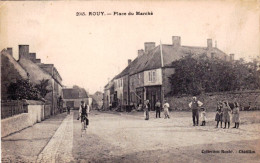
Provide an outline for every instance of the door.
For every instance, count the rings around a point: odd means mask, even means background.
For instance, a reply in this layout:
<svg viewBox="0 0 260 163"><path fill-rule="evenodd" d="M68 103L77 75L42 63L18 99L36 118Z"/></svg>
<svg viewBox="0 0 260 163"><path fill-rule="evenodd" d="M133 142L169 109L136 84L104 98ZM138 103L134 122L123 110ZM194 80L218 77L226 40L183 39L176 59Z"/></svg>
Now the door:
<svg viewBox="0 0 260 163"><path fill-rule="evenodd" d="M67 101L66 104L67 107L71 107L74 108L74 101Z"/></svg>
<svg viewBox="0 0 260 163"><path fill-rule="evenodd" d="M153 94L151 100L151 110L154 111L155 109L156 100L156 96L157 95ZM154 93L154 92L153 91L153 93Z"/></svg>

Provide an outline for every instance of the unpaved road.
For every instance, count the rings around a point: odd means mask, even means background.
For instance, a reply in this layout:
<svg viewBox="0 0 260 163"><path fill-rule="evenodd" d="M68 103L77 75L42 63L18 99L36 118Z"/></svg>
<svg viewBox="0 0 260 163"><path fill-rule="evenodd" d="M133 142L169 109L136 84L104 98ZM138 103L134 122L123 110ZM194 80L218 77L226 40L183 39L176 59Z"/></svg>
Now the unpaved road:
<svg viewBox="0 0 260 163"><path fill-rule="evenodd" d="M154 113L151 113L151 117L149 121L145 121L142 113L120 114L114 114L98 112L92 112L90 116L90 124L85 135L81 136L81 125L77 118L77 112L73 111L70 115L66 116L49 139L44 141L45 143L37 143L37 139L42 141L43 138L36 138L42 136L48 129L45 122L38 124L36 129L28 128L21 132L2 139L2 153L3 157L2 161L11 162L29 162L61 162L142 162L259 162L260 158L260 112L241 112L241 122L240 129L227 129L215 128L214 113L208 113L207 126L201 126L193 127L191 120L191 113L183 112L175 112L171 113L171 119L154 119ZM23 141L20 137L31 134L35 135L32 141ZM239 153L240 150L249 150L254 153ZM43 134L37 134L33 134L35 129L39 133L41 126ZM22 150L26 150L30 151L29 147L38 152L25 152ZM222 153L223 150L231 153ZM4 159L7 155L9 159ZM16 158L14 160L9 158Z"/></svg>
<svg viewBox="0 0 260 163"><path fill-rule="evenodd" d="M153 112L149 121L144 120L141 112L134 115L126 115L102 114L100 113L91 115L90 124L87 135L81 138L78 132L80 127L74 121L74 133L73 154L77 162L86 162L86 160L92 162L209 162L259 162L260 158L260 133L259 112L249 113L245 112L241 113L242 122L240 129L227 129L215 128L215 123L213 120L215 113L209 113L207 126L203 126L193 127L192 125L190 113L183 112L172 113L171 119L155 119ZM241 154L238 150L250 150L257 153L252 154ZM204 151L220 151L220 153L201 153ZM221 153L221 150L230 151L233 153Z"/></svg>

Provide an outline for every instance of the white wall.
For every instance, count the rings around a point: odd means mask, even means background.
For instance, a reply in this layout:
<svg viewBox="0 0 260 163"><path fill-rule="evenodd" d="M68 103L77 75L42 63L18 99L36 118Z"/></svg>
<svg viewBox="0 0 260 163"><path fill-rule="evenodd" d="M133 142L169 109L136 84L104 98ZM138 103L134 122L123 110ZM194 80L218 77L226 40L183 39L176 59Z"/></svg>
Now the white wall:
<svg viewBox="0 0 260 163"><path fill-rule="evenodd" d="M38 122L40 122L45 118L44 115L44 105L28 105L28 113L24 113L11 117L1 120L1 137L3 137L15 132L19 131L23 129L31 126Z"/></svg>
<svg viewBox="0 0 260 163"><path fill-rule="evenodd" d="M155 69L147 71L144 71L144 86L149 86L158 85L162 85L162 71L159 67L159 69ZM149 72L153 72L154 71L155 73L155 80L154 82L150 82L149 79Z"/></svg>

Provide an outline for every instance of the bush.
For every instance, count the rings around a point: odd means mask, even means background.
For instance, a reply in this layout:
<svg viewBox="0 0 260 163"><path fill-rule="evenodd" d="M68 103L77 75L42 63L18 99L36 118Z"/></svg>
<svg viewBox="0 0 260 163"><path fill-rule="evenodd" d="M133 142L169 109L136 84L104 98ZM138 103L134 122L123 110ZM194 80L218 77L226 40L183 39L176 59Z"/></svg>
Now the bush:
<svg viewBox="0 0 260 163"><path fill-rule="evenodd" d="M7 89L8 99L15 100L20 100L24 99L31 100L41 100L41 98L44 98L49 91L50 93L50 90L47 90L48 82L48 80L44 80L44 79L39 83L41 84L35 85L35 86L30 83L29 80L21 79L16 82L11 82Z"/></svg>
<svg viewBox="0 0 260 163"><path fill-rule="evenodd" d="M242 60L231 62L224 61L219 59L210 59L204 55L204 56L197 59L194 58L190 55L182 59L174 62L173 61L172 65L175 69L175 73L170 77L171 89L171 95L180 95L184 94L193 95L198 95L202 93L231 91L249 89L260 89L260 73L257 67L254 63L246 63Z"/></svg>

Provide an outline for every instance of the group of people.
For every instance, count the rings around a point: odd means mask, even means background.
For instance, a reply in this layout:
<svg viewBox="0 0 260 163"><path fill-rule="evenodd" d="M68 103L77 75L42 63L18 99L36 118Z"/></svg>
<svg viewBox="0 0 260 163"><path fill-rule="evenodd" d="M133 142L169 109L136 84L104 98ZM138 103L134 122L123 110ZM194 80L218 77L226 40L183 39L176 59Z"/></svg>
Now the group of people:
<svg viewBox="0 0 260 163"><path fill-rule="evenodd" d="M230 124L231 118L232 116L232 119L235 124L236 125L232 128L239 128L240 119L239 114L239 106L238 102L230 103L227 102L229 101L219 101L217 105L217 111L215 119L217 122L216 128L218 128L219 122L222 129L222 124L224 121L225 127L224 125L224 129L228 127L229 128L230 128Z"/></svg>
<svg viewBox="0 0 260 163"><path fill-rule="evenodd" d="M230 124L231 120L232 119L235 124L236 125L232 128L239 128L240 119L239 116L239 106L238 102L230 103L227 101L221 101L217 103L217 107L216 112L215 121L217 121L216 127L217 129L220 123L221 129L223 121L225 125L223 129L230 128ZM200 112L201 121L201 125L199 126L206 126L206 110L203 106L203 103L200 101L195 97L193 97L191 102L189 104L189 108L191 109L192 113L193 126L198 126L199 124L199 114ZM156 118L161 118L161 108L163 108L165 119L170 118L169 109L170 106L166 99L161 107L160 100L157 100L156 105L155 103ZM148 99L144 103L143 108L144 112L145 120L149 120L151 106Z"/></svg>
<svg viewBox="0 0 260 163"><path fill-rule="evenodd" d="M216 127L217 129L220 122L221 127L222 129L222 124L224 121L224 125L225 125L223 129L230 128L230 123L232 118L235 125L233 128L239 128L239 124L240 120L239 115L239 106L238 102L230 103L227 101L221 101L217 103L217 107L216 112L215 121L217 121ZM198 100L197 99L196 97L193 97L192 101L189 104L189 106L192 110L193 126L198 126L199 120L199 108L201 108L201 114L202 122L201 126L205 126L206 124L206 111L204 107L200 107L204 104Z"/></svg>
<svg viewBox="0 0 260 163"><path fill-rule="evenodd" d="M146 100L144 103L143 109L144 111L145 120L149 120L149 115L150 117L149 113L150 115L151 106L149 102L149 100ZM169 108L170 106L168 102L166 101L168 100L164 100L164 103L162 107L164 112L165 119L170 118L169 112ZM160 100L157 100L156 104L155 105L156 114L156 118L161 118L161 104Z"/></svg>

